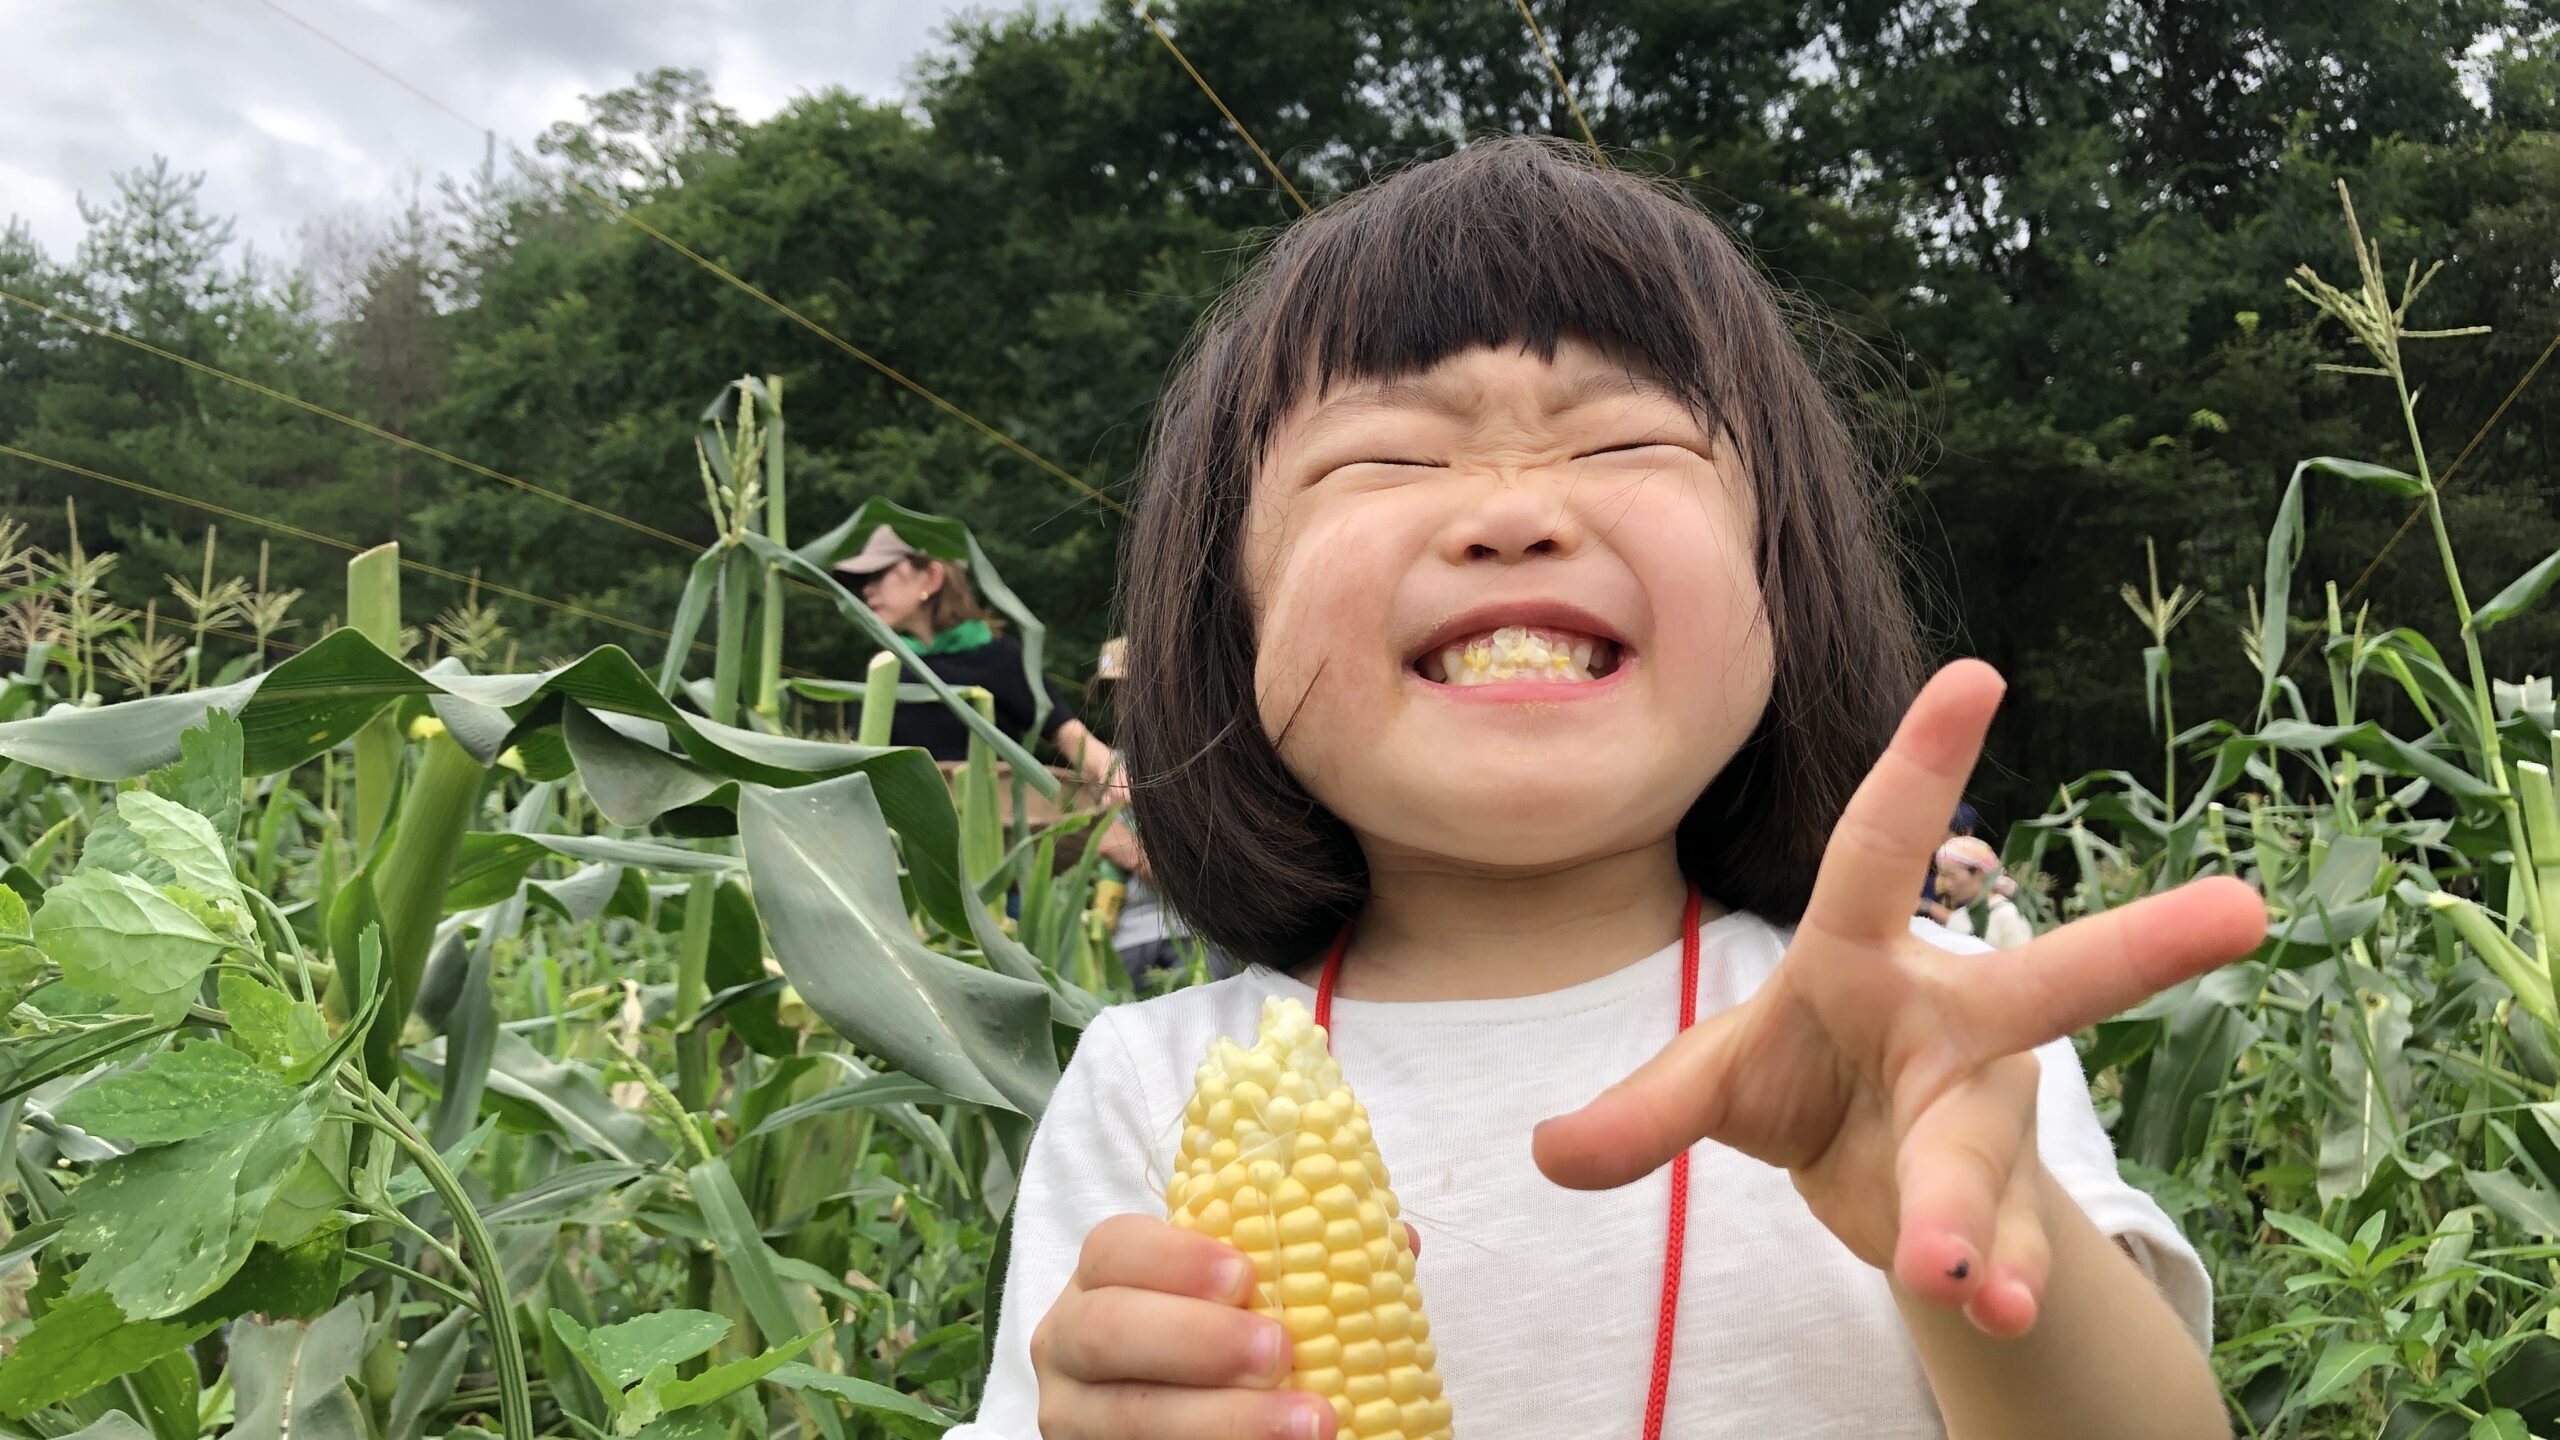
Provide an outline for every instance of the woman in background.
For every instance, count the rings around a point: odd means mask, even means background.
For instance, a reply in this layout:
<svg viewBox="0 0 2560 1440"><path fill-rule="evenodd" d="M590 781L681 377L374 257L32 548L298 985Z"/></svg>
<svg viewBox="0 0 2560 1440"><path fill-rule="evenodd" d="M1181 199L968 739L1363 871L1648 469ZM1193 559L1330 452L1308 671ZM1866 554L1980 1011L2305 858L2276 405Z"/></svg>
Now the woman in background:
<svg viewBox="0 0 2560 1440"><path fill-rule="evenodd" d="M952 687L977 686L991 693L996 727L1009 736L1024 737L1031 732L1037 707L1019 643L998 630L999 622L975 599L964 565L933 557L905 543L889 525L875 528L862 550L833 567L882 621L898 632L924 663ZM1086 781L1104 788L1115 803L1126 803L1126 789L1115 752L1095 737L1045 678L1040 681L1050 706L1039 724L1040 734ZM923 748L939 762L961 762L967 759L969 728L960 717L938 701L918 701L896 706L890 743Z"/></svg>

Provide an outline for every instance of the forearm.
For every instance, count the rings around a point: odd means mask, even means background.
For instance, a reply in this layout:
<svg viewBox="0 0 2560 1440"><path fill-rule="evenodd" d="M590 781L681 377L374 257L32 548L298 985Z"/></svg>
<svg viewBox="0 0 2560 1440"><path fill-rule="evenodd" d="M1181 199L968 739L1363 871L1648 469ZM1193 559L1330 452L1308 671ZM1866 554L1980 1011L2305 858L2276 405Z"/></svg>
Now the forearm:
<svg viewBox="0 0 2560 1440"><path fill-rule="evenodd" d="M1924 1304L1896 1289L1896 1298L1938 1401L1950 1440L2037 1440L2064 1432L2085 1440L2187 1440L2229 1436L2228 1416L2208 1362L2148 1275L2038 1166L2052 1264L2037 1323L2025 1337L2004 1341L1981 1334L1962 1313Z"/></svg>
<svg viewBox="0 0 2560 1440"><path fill-rule="evenodd" d="M1094 784L1106 784L1119 764L1116 753L1099 739L1079 720L1069 720L1060 725L1052 741L1082 777Z"/></svg>

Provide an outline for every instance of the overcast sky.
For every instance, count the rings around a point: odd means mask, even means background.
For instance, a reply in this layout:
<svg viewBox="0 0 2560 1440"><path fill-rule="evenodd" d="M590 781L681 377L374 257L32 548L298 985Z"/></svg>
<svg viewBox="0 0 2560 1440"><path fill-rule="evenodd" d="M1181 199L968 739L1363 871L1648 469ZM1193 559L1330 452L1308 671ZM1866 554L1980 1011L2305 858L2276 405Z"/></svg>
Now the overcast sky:
<svg viewBox="0 0 2560 1440"><path fill-rule="evenodd" d="M54 259L68 260L83 231L76 197L112 194L112 174L165 154L180 169L207 172L206 207L238 218L237 236L273 258L299 257L303 226L396 211L420 175L431 198L436 175L465 173L481 161L482 136L359 65L255 0L0 0L0 216L25 220ZM501 142L527 143L551 122L581 116L580 95L614 88L642 70L670 64L705 69L722 101L754 120L773 113L798 95L834 85L881 99L903 94L913 64L962 8L1011 9L1010 0L965 8L960 0L370 0L278 0L285 8L497 131Z"/></svg>

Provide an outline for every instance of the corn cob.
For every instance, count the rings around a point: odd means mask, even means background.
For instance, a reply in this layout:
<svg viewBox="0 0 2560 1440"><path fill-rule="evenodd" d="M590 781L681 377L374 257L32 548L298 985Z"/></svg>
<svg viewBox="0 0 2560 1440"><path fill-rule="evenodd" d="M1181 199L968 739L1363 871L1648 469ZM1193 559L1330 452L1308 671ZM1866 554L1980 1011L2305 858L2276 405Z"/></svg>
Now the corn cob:
<svg viewBox="0 0 2560 1440"><path fill-rule="evenodd" d="M1287 1387L1328 1399L1345 1440L1449 1440L1450 1414L1414 1275L1414 1255L1364 1110L1345 1087L1321 1030L1302 1004L1275 996L1265 1001L1256 1040L1250 1050L1222 1036L1199 1068L1166 1201L1173 1225L1227 1241L1254 1261L1258 1282L1249 1308L1282 1322L1296 1347Z"/></svg>

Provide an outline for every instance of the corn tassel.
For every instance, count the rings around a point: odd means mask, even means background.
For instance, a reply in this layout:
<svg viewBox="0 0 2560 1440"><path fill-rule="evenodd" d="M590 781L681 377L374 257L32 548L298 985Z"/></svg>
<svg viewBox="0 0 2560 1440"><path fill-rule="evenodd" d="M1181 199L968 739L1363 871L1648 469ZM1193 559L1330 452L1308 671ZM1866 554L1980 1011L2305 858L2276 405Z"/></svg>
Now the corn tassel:
<svg viewBox="0 0 2560 1440"><path fill-rule="evenodd" d="M1227 1241L1254 1261L1258 1282L1249 1308L1283 1323L1296 1349L1287 1386L1329 1400L1346 1440L1449 1440L1451 1420L1415 1275L1414 1255L1364 1110L1346 1088L1320 1029L1302 1004L1275 997L1266 1001L1252 1048L1221 1037L1200 1067L1167 1200L1173 1225Z"/></svg>

